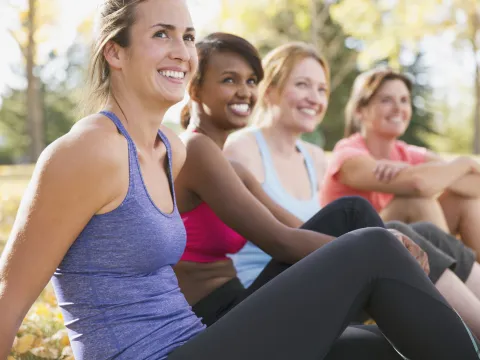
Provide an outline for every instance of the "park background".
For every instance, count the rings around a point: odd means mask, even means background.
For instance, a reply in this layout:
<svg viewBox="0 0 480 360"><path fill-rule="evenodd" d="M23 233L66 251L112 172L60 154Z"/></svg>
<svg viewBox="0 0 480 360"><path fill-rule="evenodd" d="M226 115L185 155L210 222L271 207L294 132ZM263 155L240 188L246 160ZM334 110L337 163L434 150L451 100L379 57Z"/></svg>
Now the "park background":
<svg viewBox="0 0 480 360"><path fill-rule="evenodd" d="M409 74L415 83L413 95L414 117L403 140L444 153L459 154L480 154L480 0L188 0L199 38L213 31L231 32L244 37L256 45L262 55L286 41L299 40L314 43L325 56L331 66L332 95L325 119L315 132L304 138L330 151L343 134L343 111L354 79L359 72L379 64L386 64ZM46 146L69 130L79 116L79 102L86 79L91 40L95 29L94 14L100 0L0 0L0 251L7 240L21 197L30 177L35 161ZM20 329L9 359L73 359L66 334L53 292L48 286L30 311ZM179 104L167 113L165 123L179 132Z"/></svg>

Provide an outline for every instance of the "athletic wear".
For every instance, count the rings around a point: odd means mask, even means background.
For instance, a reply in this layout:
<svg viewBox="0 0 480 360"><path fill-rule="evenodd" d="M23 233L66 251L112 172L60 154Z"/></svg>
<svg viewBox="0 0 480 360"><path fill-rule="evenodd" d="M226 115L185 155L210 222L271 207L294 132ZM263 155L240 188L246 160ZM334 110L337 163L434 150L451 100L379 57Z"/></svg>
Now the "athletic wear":
<svg viewBox="0 0 480 360"><path fill-rule="evenodd" d="M311 217L320 210L319 194L318 189L318 181L314 162L310 154L300 140L296 142L297 150L302 154L308 175L312 197L307 200L299 200L286 191L282 185L274 166L268 145L262 133L261 129L256 128L251 132L254 134L261 157L265 176L262 185L263 190L277 203L303 221L307 221ZM234 262L238 276L244 286L248 288L272 258L267 254L251 242L247 242L245 246L237 253L232 253L230 256Z"/></svg>
<svg viewBox="0 0 480 360"><path fill-rule="evenodd" d="M373 192L358 190L343 184L338 179L338 173L346 160L359 156L371 155L361 134L357 133L349 137L340 140L334 148L329 163L324 183L321 189L321 202L323 205L343 196L350 196L357 195L365 198L371 202L375 209L379 212L387 206L395 196L389 193ZM391 160L404 162L413 165L424 163L426 157L427 149L407 144L405 142L397 140L388 159Z"/></svg>
<svg viewBox="0 0 480 360"><path fill-rule="evenodd" d="M365 308L376 321L381 330L402 354L411 360L429 359L444 360L458 359L467 360L476 360L480 359L473 337L461 319L440 294L399 240L383 229L371 228L351 232L326 245L292 266L260 288L214 324L171 354L168 360L246 360L289 360L293 359L312 360L328 359L328 353L333 349L336 340L359 310ZM347 359L359 359L356 353ZM363 359L375 359L375 353Z"/></svg>
<svg viewBox="0 0 480 360"><path fill-rule="evenodd" d="M158 134L167 149L170 188L174 203L174 211L168 215L155 206L144 184L134 143L118 118L111 111L101 113L111 119L128 142L129 172L129 187L126 197L117 208L105 214L93 216L66 254L53 277L53 284L69 335L72 348L76 360L135 359L165 359L167 354L203 330L204 326L192 311L180 290L172 266L179 260L185 245L185 230L176 206L171 171L171 149L167 139L160 130Z"/></svg>
<svg viewBox="0 0 480 360"><path fill-rule="evenodd" d="M203 263L215 262L228 259L226 254L238 252L246 243L246 239L222 222L222 221L204 201L201 204L192 210L181 214L187 233L187 242L184 254L183 254L180 261L187 261Z"/></svg>

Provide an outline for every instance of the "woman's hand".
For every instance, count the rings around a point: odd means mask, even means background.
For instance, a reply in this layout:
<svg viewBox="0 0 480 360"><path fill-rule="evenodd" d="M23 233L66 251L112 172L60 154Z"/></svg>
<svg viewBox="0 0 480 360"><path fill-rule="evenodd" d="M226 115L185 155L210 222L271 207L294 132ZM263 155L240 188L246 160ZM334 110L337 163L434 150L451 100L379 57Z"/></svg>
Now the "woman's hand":
<svg viewBox="0 0 480 360"><path fill-rule="evenodd" d="M401 170L409 166L409 163L396 162L388 160L379 160L376 165L373 171L377 180L386 183L388 183L396 177Z"/></svg>
<svg viewBox="0 0 480 360"><path fill-rule="evenodd" d="M429 272L430 274L430 269L428 260L428 256L425 251L424 251L415 243L407 236L400 232L394 229L388 229L388 231L392 233L405 247L410 253L417 261L428 276Z"/></svg>

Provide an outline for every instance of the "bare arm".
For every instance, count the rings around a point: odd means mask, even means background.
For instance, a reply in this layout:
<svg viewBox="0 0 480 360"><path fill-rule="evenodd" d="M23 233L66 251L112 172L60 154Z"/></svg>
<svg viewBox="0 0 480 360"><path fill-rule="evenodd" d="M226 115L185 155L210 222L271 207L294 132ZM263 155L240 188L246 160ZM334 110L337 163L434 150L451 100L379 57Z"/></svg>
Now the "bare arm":
<svg viewBox="0 0 480 360"><path fill-rule="evenodd" d="M274 215L277 220L287 226L296 228L301 226L303 222L274 201L271 198L263 189L261 185L249 171L244 166L239 163L234 161L229 161L235 171L249 191Z"/></svg>
<svg viewBox="0 0 480 360"><path fill-rule="evenodd" d="M376 178L374 171L376 164L376 160L370 156L366 155L362 155L346 160L340 169L339 174L339 178L340 182L353 188L365 191L375 191L407 196L414 196L431 197L436 195L473 170L472 164L468 158L461 157L447 163L432 162L408 167L400 171L392 180L387 183L381 181Z"/></svg>
<svg viewBox="0 0 480 360"><path fill-rule="evenodd" d="M199 134L192 134L186 142L187 150L187 157L185 165L176 181L177 189L181 188L186 189L195 193L210 206L223 222L254 243L277 260L289 263L294 263L330 241L333 237L304 230L290 228L279 222L248 190L239 178L230 164L223 155L220 149L206 136Z"/></svg>
<svg viewBox="0 0 480 360"><path fill-rule="evenodd" d="M17 330L29 308L50 279L56 268L73 242L92 216L104 206L109 204L114 197L111 174L116 162L114 157L105 155L105 149L110 147L105 135L97 129L97 133L72 132L58 140L47 148L40 157L28 188L22 200L9 240L0 260L0 358L5 359L9 353Z"/></svg>
<svg viewBox="0 0 480 360"><path fill-rule="evenodd" d="M470 173L465 175L456 181L451 184L447 189L457 194L465 197L469 197L473 198L480 197L480 173ZM427 162L439 162L446 163L446 161L438 155L433 153L427 153ZM480 164L479 164L473 159L470 160L474 163L474 166L476 162L477 167L480 168Z"/></svg>

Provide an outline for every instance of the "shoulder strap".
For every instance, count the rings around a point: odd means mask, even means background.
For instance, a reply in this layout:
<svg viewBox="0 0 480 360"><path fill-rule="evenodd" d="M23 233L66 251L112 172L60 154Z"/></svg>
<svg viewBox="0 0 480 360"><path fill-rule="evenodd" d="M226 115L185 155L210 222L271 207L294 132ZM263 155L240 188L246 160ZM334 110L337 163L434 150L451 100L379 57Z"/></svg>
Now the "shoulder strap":
<svg viewBox="0 0 480 360"><path fill-rule="evenodd" d="M301 141L297 141L297 147L300 152L301 152L303 157L304 157L305 165L307 169L313 197L317 198L318 192L318 181L317 174L314 162L309 152L302 143Z"/></svg>
<svg viewBox="0 0 480 360"><path fill-rule="evenodd" d="M273 182L277 185L278 181L269 149L265 139L260 129L257 129L252 132L254 133L261 157L265 175L264 184L268 184Z"/></svg>

